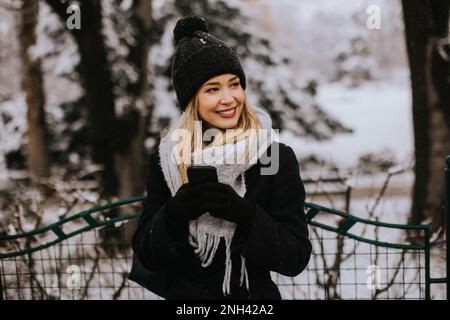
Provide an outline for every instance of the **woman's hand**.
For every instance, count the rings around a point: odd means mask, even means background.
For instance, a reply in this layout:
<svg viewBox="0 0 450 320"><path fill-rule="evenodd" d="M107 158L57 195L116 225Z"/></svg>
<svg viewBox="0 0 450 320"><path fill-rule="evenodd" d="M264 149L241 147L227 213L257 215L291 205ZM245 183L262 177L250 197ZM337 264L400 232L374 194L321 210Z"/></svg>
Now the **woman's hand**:
<svg viewBox="0 0 450 320"><path fill-rule="evenodd" d="M214 217L219 218L240 224L248 223L252 220L255 214L255 204L242 198L235 191L230 185L221 183L205 183L205 190L201 196L204 208Z"/></svg>
<svg viewBox="0 0 450 320"><path fill-rule="evenodd" d="M181 186L176 193L172 199L167 202L166 207L166 212L169 218L173 221L177 221L182 223L186 223L190 220L194 220L207 211L203 206L202 201L200 196L206 184L198 184L194 185L187 183Z"/></svg>

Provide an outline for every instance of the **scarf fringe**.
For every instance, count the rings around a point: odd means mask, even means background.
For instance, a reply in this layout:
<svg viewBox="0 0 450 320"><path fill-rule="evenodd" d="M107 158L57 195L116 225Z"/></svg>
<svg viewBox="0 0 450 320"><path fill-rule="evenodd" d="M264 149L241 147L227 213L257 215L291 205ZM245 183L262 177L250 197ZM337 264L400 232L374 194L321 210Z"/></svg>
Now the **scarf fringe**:
<svg viewBox="0 0 450 320"><path fill-rule="evenodd" d="M189 239L189 243L195 248L194 251L200 259L202 267L208 267L212 262L221 240L221 236L206 232L203 233L197 232L197 242L195 242L195 238L190 236ZM232 271L231 248L231 237L224 237L226 245L225 273L222 288L224 295L228 295L231 294L231 277ZM241 256L240 285L241 287L245 281L246 288L249 289L249 284L247 271L245 261L245 257Z"/></svg>
<svg viewBox="0 0 450 320"><path fill-rule="evenodd" d="M240 282L240 286L242 286L245 277L245 280L246 288L249 289L249 283L247 270L246 265L246 261L245 257L241 256L241 270L240 275L241 273Z"/></svg>
<svg viewBox="0 0 450 320"><path fill-rule="evenodd" d="M231 248L230 250L231 240L229 239L225 239L226 241L226 260L225 275L223 283L222 288L224 295L230 294L231 292L230 286L231 278L232 265L231 256Z"/></svg>

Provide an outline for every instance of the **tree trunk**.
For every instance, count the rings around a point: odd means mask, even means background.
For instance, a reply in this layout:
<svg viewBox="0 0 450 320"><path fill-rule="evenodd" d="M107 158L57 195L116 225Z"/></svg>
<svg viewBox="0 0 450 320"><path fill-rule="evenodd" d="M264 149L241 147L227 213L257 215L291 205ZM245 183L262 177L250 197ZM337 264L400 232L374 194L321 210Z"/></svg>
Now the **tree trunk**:
<svg viewBox="0 0 450 320"><path fill-rule="evenodd" d="M28 125L27 136L28 141L27 146L28 150L27 159L29 174L35 178L48 178L50 174L49 154L47 130L45 120L45 100L43 80L41 68L41 60L31 58L30 50L36 43L36 27L38 22L39 8L39 2L36 0L21 1L23 2L19 12L18 33L20 52L20 56L22 67L22 79L21 83L22 89L25 93L27 106L27 121Z"/></svg>
<svg viewBox="0 0 450 320"><path fill-rule="evenodd" d="M124 128L122 137L117 156L117 169L119 180L119 198L127 198L133 196L141 195L145 188L145 165L143 156L146 112L150 109L148 78L148 59L150 44L150 35L153 24L151 0L134 0L132 10L132 15L131 22L136 30L134 46L130 46L128 60L129 64L138 72L138 80L129 84L127 89L128 93L132 98L133 105L131 105L128 112L120 119L121 123L121 128Z"/></svg>
<svg viewBox="0 0 450 320"><path fill-rule="evenodd" d="M102 31L102 24L101 5L100 0L96 1L83 1L81 6L82 18L81 32L75 31L76 37L80 52L81 60L81 71L87 99L89 133L93 154L94 161L103 165L104 169L102 176L103 193L107 195L113 195L117 194L117 179L114 169L114 164L115 144L117 143L113 88Z"/></svg>
<svg viewBox="0 0 450 320"><path fill-rule="evenodd" d="M115 172L114 157L118 134L115 114L113 89L102 30L101 0L91 0L89 1L80 1L81 23L81 30L74 29L71 31L74 36L78 46L81 58L81 68L80 72L82 83L86 93L88 113L88 126L90 142L94 161L102 165L103 169L101 177L102 194L108 196L117 194L117 178ZM66 12L69 3L63 3L59 0L47 0L47 2L58 15L64 23L69 16Z"/></svg>
<svg viewBox="0 0 450 320"><path fill-rule="evenodd" d="M410 223L419 223L429 219L431 226L431 232L436 231L443 226L444 218L443 206L444 196L444 176L443 171L445 158L450 152L450 123L448 114L450 89L449 82L450 68L448 56L443 55L439 44L441 39L448 39L449 10L450 6L449 2L445 0L432 1L428 0L403 0L403 8L407 46L411 75L414 132L415 140L415 171L416 177L413 192L413 201L410 219Z"/></svg>
<svg viewBox="0 0 450 320"><path fill-rule="evenodd" d="M154 23L152 17L152 7L151 0L134 0L132 8L131 22L135 30L135 41L134 46L129 47L128 63L137 71L138 75L137 81L129 84L127 88L128 93L132 99L133 105L130 106L129 110L120 120L123 134L116 158L116 165L119 182L119 198L123 199L136 196L142 195L145 189L145 176L144 143L146 119L147 112L150 112L151 104L149 100L148 69L148 60L150 45L150 37ZM134 231L134 224L127 223L125 234L126 239L130 239Z"/></svg>

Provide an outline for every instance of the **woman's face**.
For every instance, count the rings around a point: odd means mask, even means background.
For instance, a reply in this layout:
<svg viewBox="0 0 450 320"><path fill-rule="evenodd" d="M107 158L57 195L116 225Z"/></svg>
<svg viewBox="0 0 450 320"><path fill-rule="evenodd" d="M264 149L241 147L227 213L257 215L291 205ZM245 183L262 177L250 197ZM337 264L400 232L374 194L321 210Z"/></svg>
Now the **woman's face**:
<svg viewBox="0 0 450 320"><path fill-rule="evenodd" d="M198 112L202 120L207 122L210 126L221 129L227 129L234 128L237 124L242 112L245 98L245 94L243 89L240 84L240 78L232 74L224 74L212 78L205 82L199 90L198 93Z"/></svg>

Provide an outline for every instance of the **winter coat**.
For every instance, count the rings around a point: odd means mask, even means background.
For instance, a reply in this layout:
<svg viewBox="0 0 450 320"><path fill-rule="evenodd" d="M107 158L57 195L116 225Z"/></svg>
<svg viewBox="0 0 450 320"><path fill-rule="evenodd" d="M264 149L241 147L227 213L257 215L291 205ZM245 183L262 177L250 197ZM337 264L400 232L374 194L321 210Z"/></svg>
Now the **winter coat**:
<svg viewBox="0 0 450 320"><path fill-rule="evenodd" d="M210 266L203 268L192 247L188 242L188 226L170 226L165 218L165 204L172 197L162 172L158 150L149 157L147 172L147 196L132 244L135 257L146 270L167 278L162 295L169 299L281 299L280 293L275 283L271 280L270 271L293 277L301 273L308 264L311 252L311 244L308 238L308 231L304 211L305 190L299 172L298 162L292 149L279 142L279 169L275 175L261 175L260 170L263 165L259 161L244 173L247 190L244 198L256 204L256 215L252 222L246 225L238 225L231 243L232 273L231 278L231 296L223 296L222 285L225 269L225 243L222 238L217 252ZM241 263L240 255L245 256L250 290L239 286ZM269 155L274 145L268 148Z"/></svg>

